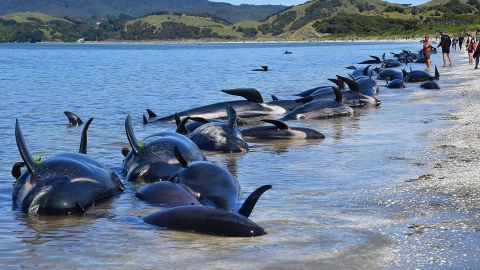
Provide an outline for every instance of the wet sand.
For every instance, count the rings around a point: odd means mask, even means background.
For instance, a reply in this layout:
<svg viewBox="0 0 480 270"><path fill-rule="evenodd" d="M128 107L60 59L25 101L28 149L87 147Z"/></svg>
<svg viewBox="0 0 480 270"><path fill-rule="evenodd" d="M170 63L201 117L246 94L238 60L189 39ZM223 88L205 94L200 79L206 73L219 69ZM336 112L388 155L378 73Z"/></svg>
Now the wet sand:
<svg viewBox="0 0 480 270"><path fill-rule="evenodd" d="M393 237L396 241L391 250L389 262L384 267L389 269L478 269L480 261L480 117L480 88L477 81L480 72L469 65L466 53L454 53L454 68L440 68L444 104L452 108L450 114L441 116L443 120L448 122L447 127L432 129L425 134L429 143L427 149L420 149L407 158L412 158L411 168L423 168L424 173L413 179L405 179L404 184L374 192L370 202L384 208L392 222L386 226L381 226L379 230Z"/></svg>

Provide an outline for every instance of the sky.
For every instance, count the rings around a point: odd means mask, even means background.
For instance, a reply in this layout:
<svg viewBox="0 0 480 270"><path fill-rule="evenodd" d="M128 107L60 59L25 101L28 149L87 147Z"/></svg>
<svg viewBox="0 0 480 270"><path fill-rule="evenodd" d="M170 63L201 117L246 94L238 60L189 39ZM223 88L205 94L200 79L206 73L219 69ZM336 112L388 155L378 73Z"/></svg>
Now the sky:
<svg viewBox="0 0 480 270"><path fill-rule="evenodd" d="M234 4L271 4L290 5L294 5L306 2L308 0L213 0L211 1L222 2L226 2ZM390 0L387 2L400 3L410 3L414 5L421 4L426 2L428 1L420 0Z"/></svg>

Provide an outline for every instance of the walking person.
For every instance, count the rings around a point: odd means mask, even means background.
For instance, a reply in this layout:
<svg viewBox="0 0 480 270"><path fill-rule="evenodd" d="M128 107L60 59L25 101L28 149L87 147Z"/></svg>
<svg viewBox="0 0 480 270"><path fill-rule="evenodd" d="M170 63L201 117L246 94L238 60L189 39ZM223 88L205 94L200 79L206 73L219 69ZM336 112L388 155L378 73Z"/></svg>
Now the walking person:
<svg viewBox="0 0 480 270"><path fill-rule="evenodd" d="M464 38L463 34L461 34L458 39L459 45L459 51L462 51L462 46L464 42Z"/></svg>
<svg viewBox="0 0 480 270"><path fill-rule="evenodd" d="M480 39L480 29L477 29L476 32L476 42L474 44L474 54L472 55L475 59L475 69L478 69L479 64L480 60L480 45L479 47Z"/></svg>
<svg viewBox="0 0 480 270"><path fill-rule="evenodd" d="M450 68L452 65L452 61L450 53L450 47L452 43L452 41L450 37L442 31L439 31L441 36L440 42L437 48L441 46L442 48L443 60L444 64L443 67L446 67L446 61L448 57Z"/></svg>
<svg viewBox="0 0 480 270"><path fill-rule="evenodd" d="M456 51L457 50L457 46L458 40L456 36L455 35L452 41L452 48Z"/></svg>
<svg viewBox="0 0 480 270"><path fill-rule="evenodd" d="M426 70L427 72L430 71L431 60L430 59L431 47L432 49L431 43L428 36L426 36L425 35L424 40L420 41L423 43L423 49L422 49L424 57L425 57Z"/></svg>
<svg viewBox="0 0 480 270"><path fill-rule="evenodd" d="M467 38L467 44L466 42L467 51L469 59L469 65L473 65L474 60L473 57L474 50L475 40L471 35L472 34L468 33Z"/></svg>

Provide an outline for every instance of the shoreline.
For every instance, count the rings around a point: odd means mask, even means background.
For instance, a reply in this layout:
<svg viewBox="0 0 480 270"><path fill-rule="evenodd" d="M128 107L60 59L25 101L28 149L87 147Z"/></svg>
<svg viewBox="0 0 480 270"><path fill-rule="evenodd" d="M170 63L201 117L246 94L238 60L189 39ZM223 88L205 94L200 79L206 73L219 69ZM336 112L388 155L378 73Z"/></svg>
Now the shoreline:
<svg viewBox="0 0 480 270"><path fill-rule="evenodd" d="M440 99L449 109L447 115L442 115L438 121L448 121L443 127L430 129L425 135L427 146L411 154L412 161L410 167L420 167L424 173L413 179L407 179L404 183L387 188L373 195L373 200L381 207L385 207L385 214L392 224L380 230L398 242L391 247L391 257L385 268L389 269L406 268L410 269L437 268L459 268L468 269L480 262L480 176L480 119L477 114L480 113L480 88L475 86L475 77L480 74L470 66L465 52L454 53L454 68L442 68L441 73L442 91L444 92Z"/></svg>
<svg viewBox="0 0 480 270"><path fill-rule="evenodd" d="M117 40L95 41L72 42L54 41L32 43L24 42L6 42L0 44L42 44L46 45L53 44L90 45L142 45L156 45L154 44L165 45L169 44L176 45L200 45L223 44L303 44L326 43L397 43L418 42L421 38L417 39L359 39L349 40L345 39L319 40L255 40L235 41L213 40L145 40L141 41L125 40Z"/></svg>

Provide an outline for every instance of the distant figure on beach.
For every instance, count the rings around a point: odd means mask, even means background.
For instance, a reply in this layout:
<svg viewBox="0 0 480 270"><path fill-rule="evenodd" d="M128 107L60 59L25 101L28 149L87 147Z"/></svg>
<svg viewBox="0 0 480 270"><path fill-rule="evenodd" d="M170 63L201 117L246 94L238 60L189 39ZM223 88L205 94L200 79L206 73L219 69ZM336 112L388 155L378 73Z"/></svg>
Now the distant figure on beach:
<svg viewBox="0 0 480 270"><path fill-rule="evenodd" d="M480 39L480 29L477 29L476 32L476 40L474 44L474 52L473 56L475 59L475 69L478 69L478 67L480 60L480 45L479 47Z"/></svg>
<svg viewBox="0 0 480 270"><path fill-rule="evenodd" d="M459 47L459 51L462 51L462 46L464 42L464 38L465 39L463 35L464 34L461 34L458 39Z"/></svg>
<svg viewBox="0 0 480 270"><path fill-rule="evenodd" d="M457 46L458 40L456 36L455 35L452 41L452 48L456 51L457 50Z"/></svg>
<svg viewBox="0 0 480 270"><path fill-rule="evenodd" d="M430 71L430 62L431 64L430 58L430 54L432 46L428 36L426 36L425 35L424 40L420 41L423 42L423 54L425 58L426 67L426 71Z"/></svg>
<svg viewBox="0 0 480 270"><path fill-rule="evenodd" d="M469 58L469 65L473 65L473 58L474 46L476 42L475 43L475 38L472 37L470 33L469 34L468 32L467 37L466 47Z"/></svg>
<svg viewBox="0 0 480 270"><path fill-rule="evenodd" d="M439 32L441 36L439 45L436 47L442 47L443 60L444 64L443 67L446 67L446 62L448 56L448 58L450 68L452 65L452 61L450 53L450 47L452 43L452 41L450 37L442 31L439 31Z"/></svg>

